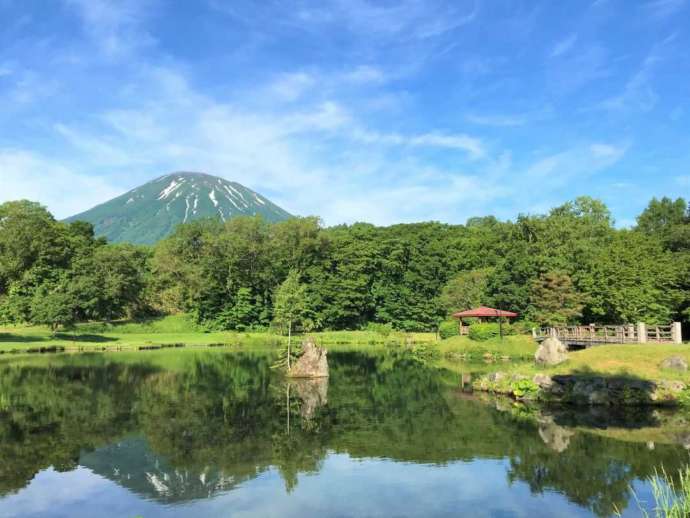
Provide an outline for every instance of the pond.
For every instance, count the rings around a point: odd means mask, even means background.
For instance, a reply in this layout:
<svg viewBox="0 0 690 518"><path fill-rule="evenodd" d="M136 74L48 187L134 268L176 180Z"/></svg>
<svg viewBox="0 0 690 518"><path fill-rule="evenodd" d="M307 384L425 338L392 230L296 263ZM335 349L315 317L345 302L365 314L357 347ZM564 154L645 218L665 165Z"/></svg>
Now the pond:
<svg viewBox="0 0 690 518"><path fill-rule="evenodd" d="M262 352L171 352L65 355L0 363L0 516L110 517L303 516L610 516L617 511L626 516L640 516L639 504L653 507L648 478L662 465L672 473L688 462L686 421L683 415L647 410L615 415L567 410L540 411L503 401L477 397L462 389L463 369L442 368L396 352L330 352L330 379L288 383L272 366L275 357Z"/></svg>

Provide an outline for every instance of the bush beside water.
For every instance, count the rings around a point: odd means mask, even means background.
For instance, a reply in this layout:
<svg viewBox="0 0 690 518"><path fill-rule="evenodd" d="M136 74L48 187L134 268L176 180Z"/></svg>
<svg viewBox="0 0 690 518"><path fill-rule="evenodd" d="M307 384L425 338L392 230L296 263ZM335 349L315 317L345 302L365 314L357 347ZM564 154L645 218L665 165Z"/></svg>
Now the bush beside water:
<svg viewBox="0 0 690 518"><path fill-rule="evenodd" d="M446 339L455 336L459 336L459 322L452 320L448 320L443 322L439 326L439 335L441 339Z"/></svg>
<svg viewBox="0 0 690 518"><path fill-rule="evenodd" d="M487 341L499 337L501 330L498 323L474 323L469 326L469 331L468 335L471 340L478 341ZM502 332L504 336L516 334L514 327L508 324L502 324Z"/></svg>

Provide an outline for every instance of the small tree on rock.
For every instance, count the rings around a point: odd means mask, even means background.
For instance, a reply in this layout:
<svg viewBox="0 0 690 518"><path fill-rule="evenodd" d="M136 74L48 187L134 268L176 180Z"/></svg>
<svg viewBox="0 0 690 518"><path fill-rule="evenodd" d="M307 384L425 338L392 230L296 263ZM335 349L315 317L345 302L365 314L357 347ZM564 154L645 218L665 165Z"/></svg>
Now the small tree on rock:
<svg viewBox="0 0 690 518"><path fill-rule="evenodd" d="M291 270L285 280L277 289L275 293L274 304L274 321L283 328L287 327L288 333L287 367L290 369L291 339L293 326L304 318L306 311L306 286L299 281L299 273L295 270Z"/></svg>

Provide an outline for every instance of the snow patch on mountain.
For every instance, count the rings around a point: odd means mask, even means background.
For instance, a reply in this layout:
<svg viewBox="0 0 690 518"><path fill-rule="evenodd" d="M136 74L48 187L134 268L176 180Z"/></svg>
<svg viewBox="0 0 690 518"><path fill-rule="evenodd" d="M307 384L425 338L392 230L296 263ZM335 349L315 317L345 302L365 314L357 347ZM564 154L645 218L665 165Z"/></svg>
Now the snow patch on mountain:
<svg viewBox="0 0 690 518"><path fill-rule="evenodd" d="M161 191L158 200L167 199L169 195L182 185L182 182L178 182L174 178L171 183L166 188Z"/></svg>

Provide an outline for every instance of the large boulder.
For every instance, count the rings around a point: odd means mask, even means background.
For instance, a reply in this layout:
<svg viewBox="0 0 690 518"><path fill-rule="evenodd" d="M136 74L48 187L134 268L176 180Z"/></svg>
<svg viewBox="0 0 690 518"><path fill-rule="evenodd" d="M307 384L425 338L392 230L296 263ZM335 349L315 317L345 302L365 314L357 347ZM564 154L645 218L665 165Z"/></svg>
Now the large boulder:
<svg viewBox="0 0 690 518"><path fill-rule="evenodd" d="M672 356L665 359L660 363L660 367L663 369L675 370L684 372L688 370L688 363L683 357L679 356Z"/></svg>
<svg viewBox="0 0 690 518"><path fill-rule="evenodd" d="M540 364L545 365L556 365L568 360L567 350L567 346L555 337L549 337L541 343L535 355L535 361Z"/></svg>
<svg viewBox="0 0 690 518"><path fill-rule="evenodd" d="M312 378L329 377L329 372L327 358L327 350L316 346L313 338L308 338L302 343L303 354L293 364L288 372L288 376L294 378Z"/></svg>

